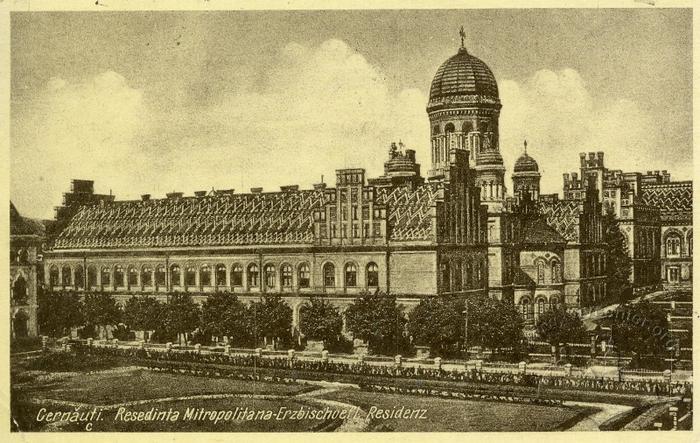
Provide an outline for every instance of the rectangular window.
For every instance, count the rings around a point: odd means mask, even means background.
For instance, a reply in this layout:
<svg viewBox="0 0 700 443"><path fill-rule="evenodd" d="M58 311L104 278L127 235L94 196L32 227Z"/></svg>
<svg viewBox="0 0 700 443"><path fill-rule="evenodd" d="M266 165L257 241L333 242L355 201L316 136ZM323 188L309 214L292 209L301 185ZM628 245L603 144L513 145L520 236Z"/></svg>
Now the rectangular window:
<svg viewBox="0 0 700 443"><path fill-rule="evenodd" d="M354 220L358 220L358 210L357 206L353 206L352 209L352 219Z"/></svg>
<svg viewBox="0 0 700 443"><path fill-rule="evenodd" d="M381 236L381 224L379 223L374 223L374 236L377 237Z"/></svg>
<svg viewBox="0 0 700 443"><path fill-rule="evenodd" d="M353 237L355 238L359 238L359 225L355 224L353 226Z"/></svg>
<svg viewBox="0 0 700 443"><path fill-rule="evenodd" d="M362 208L362 216L364 220L369 219L369 207L366 206Z"/></svg>

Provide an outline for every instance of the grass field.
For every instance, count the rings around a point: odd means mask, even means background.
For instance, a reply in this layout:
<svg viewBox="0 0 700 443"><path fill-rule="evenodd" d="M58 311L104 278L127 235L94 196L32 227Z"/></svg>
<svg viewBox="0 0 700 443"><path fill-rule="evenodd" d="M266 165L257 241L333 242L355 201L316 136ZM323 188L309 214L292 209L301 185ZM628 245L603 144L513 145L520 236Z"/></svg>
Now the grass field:
<svg viewBox="0 0 700 443"><path fill-rule="evenodd" d="M324 395L325 398L349 403L359 406L368 412L373 408L389 410L402 407L426 410L425 419L404 419L398 418L388 419L374 418L372 424L373 428L401 432L476 432L499 431L554 431L560 424L572 419L581 412L593 412L575 408L545 406L483 401L472 401L410 396L395 394L376 393L354 390L343 390Z"/></svg>

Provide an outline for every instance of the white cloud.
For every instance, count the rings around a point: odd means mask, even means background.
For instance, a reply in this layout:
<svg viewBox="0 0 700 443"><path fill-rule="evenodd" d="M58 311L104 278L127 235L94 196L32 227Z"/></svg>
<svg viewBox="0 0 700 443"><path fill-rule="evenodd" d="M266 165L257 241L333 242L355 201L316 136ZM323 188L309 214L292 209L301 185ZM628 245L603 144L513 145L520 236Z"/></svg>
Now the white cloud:
<svg viewBox="0 0 700 443"><path fill-rule="evenodd" d="M673 169L673 164L664 163L655 153L662 144L657 126L649 115L635 102L624 99L601 101L594 100L588 86L578 72L572 69L566 69L559 71L541 70L525 81L520 83L510 80L501 81L499 86L503 105L500 124L501 134L501 150L510 172L515 160L522 152L523 139L528 139L528 152L538 161L542 174L542 192L561 192L563 172L578 171L578 153L604 151L606 155L606 165L610 168L644 172L653 169Z"/></svg>

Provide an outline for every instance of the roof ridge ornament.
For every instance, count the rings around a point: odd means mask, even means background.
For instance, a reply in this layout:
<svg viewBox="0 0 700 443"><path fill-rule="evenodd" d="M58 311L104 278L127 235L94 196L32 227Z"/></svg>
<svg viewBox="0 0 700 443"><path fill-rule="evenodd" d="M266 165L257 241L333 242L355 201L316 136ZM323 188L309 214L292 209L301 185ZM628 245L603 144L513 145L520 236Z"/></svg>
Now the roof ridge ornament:
<svg viewBox="0 0 700 443"><path fill-rule="evenodd" d="M464 43L466 36L464 29L464 26L461 26L460 29L459 33L461 40L461 45L459 49L459 51L465 51L466 53L466 48Z"/></svg>

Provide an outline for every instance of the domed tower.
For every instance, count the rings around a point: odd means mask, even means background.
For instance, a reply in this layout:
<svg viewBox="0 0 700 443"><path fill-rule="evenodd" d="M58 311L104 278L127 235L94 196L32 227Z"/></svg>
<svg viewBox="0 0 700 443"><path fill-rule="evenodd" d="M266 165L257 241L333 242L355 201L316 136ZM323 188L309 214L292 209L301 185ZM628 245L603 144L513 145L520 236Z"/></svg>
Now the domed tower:
<svg viewBox="0 0 700 443"><path fill-rule="evenodd" d="M445 61L438 69L432 81L427 109L431 127L431 151L432 167L429 176L441 176L449 163L449 152L451 148L466 150L470 152L470 160L476 164L477 177L476 181L481 190L481 200L488 204L490 212L501 207L506 194L504 182L505 170L499 148L499 115L501 107L497 83L493 74L485 63L468 52L464 45L464 30L460 29L462 43L456 54Z"/></svg>
<svg viewBox="0 0 700 443"><path fill-rule="evenodd" d="M512 178L515 197L520 201L527 193L531 200L538 200L540 191L540 181L541 175L539 171L538 165L534 158L528 155L527 150L527 141L524 141L524 152L516 161L514 167L514 172Z"/></svg>

